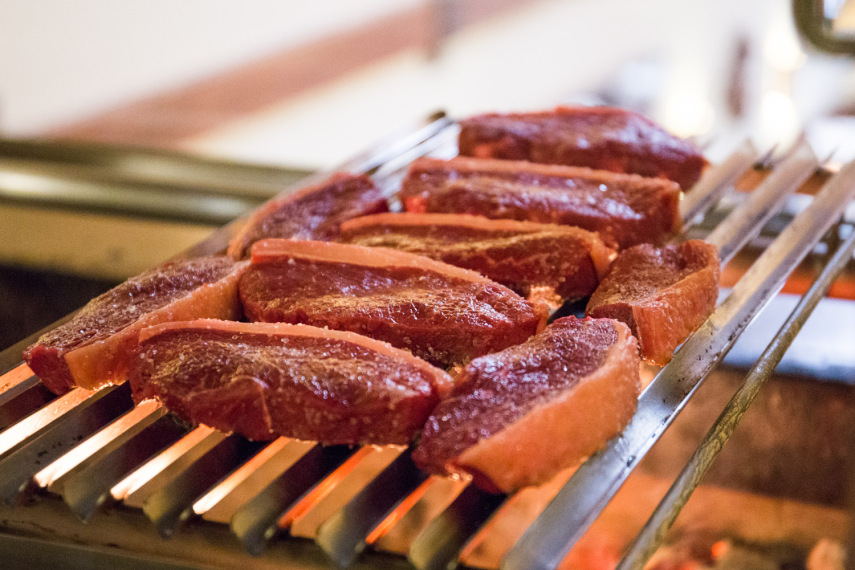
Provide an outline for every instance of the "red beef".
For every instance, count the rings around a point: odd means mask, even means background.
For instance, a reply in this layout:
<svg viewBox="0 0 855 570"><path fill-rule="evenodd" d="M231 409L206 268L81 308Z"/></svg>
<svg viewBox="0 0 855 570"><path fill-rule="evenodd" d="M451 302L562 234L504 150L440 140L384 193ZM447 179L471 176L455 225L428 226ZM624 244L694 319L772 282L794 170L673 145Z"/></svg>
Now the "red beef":
<svg viewBox="0 0 855 570"><path fill-rule="evenodd" d="M137 355L129 376L135 399L156 398L172 411L194 423L202 423L226 432L236 432L255 440L268 440L280 435L332 444L409 444L440 397L450 389L452 379L446 373L390 345L348 332L324 330L309 326L200 320L191 322L162 324L142 331Z"/></svg>
<svg viewBox="0 0 855 570"><path fill-rule="evenodd" d="M708 162L691 142L676 137L637 113L616 108L575 106L577 107L559 107L551 111L530 113L498 114L486 114L462 120L459 141L460 154L473 157L524 160L540 163L583 166L622 173L631 173L652 177L664 177L674 181L687 190L697 182Z"/></svg>
<svg viewBox="0 0 855 570"><path fill-rule="evenodd" d="M409 350L417 356L439 366L448 366L467 362L472 358L522 342L542 328L546 317L546 307L526 301L508 289L471 272L420 256L394 250L324 242L288 240L265 240L252 247L252 264L240 281L239 292L248 318L253 321L298 323L356 332Z"/></svg>
<svg viewBox="0 0 855 570"><path fill-rule="evenodd" d="M414 461L427 473L472 475L475 485L490 492L512 492L524 486L542 484L563 469L572 467L597 450L624 428L634 413L640 391L638 347L625 324L609 319L581 319L567 317L555 321L544 331L521 345L473 360L463 370L452 393L438 405L427 421L420 444L413 454Z"/></svg>
<svg viewBox="0 0 855 570"><path fill-rule="evenodd" d="M44 335L24 351L23 358L51 391L61 395L76 385L91 389L107 384L122 383L127 370L129 357L136 343L139 330L156 323L205 317L229 319L241 318L242 313L237 294L237 282L247 263L237 263L226 257L208 257L168 263L129 280L93 299L69 321Z"/></svg>
<svg viewBox="0 0 855 570"><path fill-rule="evenodd" d="M388 211L388 205L381 189L367 176L338 173L321 183L304 189L294 194L272 200L254 212L230 244L227 254L238 260L248 258L252 244L264 238L289 238L328 241L336 239L342 222L354 217Z"/></svg>
<svg viewBox="0 0 855 570"><path fill-rule="evenodd" d="M675 349L710 316L716 305L720 272L720 262L717 248L701 240L690 240L678 246L654 247L650 245L640 245L621 252L615 261L610 272L589 300L586 311L589 316L614 318L628 325L640 343L642 357L651 364L663 365L670 361Z"/></svg>
<svg viewBox="0 0 855 570"><path fill-rule="evenodd" d="M679 212L680 191L677 184L665 180L565 166L543 165L524 162L466 158L459 157L447 161L427 158L414 161L403 183L401 193L406 210L411 212L468 213L495 219L509 219L576 226L599 233L606 243L618 245L623 248L640 243L661 243L681 227Z"/></svg>
<svg viewBox="0 0 855 570"><path fill-rule="evenodd" d="M588 297L607 272L615 252L604 244L597 234L576 227L507 220L494 220L463 214L401 214L378 214L354 219L342 224L342 242L372 247L387 247L426 256L459 267L472 270L525 296L558 297L563 299Z"/></svg>

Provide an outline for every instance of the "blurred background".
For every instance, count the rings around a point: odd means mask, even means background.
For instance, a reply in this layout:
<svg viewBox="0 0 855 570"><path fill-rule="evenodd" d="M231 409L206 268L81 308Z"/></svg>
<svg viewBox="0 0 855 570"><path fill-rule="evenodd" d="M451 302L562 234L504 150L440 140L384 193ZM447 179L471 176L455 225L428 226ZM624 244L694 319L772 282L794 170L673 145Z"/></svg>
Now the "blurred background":
<svg viewBox="0 0 855 570"><path fill-rule="evenodd" d="M785 148L804 133L820 157L838 163L855 157L855 67L851 58L820 53L804 44L795 29L792 4L782 0L495 0L328 0L319 4L292 0L255 0L239 4L218 0L128 2L111 0L0 2L0 194L0 348L43 327L121 279L145 269L199 241L211 231L310 171L334 167L386 135L441 108L456 117L484 111L534 110L574 102L617 105L641 111L679 135L694 138L714 161L749 136L760 149ZM29 161L45 147L15 147L14 140L32 139L137 146L202 156L225 169L246 161L271 176L251 189L201 180L178 182L159 179L156 162L128 163L121 181L112 171ZM844 32L851 17L845 2L828 1L823 8ZM97 154L98 146L75 150Z"/></svg>

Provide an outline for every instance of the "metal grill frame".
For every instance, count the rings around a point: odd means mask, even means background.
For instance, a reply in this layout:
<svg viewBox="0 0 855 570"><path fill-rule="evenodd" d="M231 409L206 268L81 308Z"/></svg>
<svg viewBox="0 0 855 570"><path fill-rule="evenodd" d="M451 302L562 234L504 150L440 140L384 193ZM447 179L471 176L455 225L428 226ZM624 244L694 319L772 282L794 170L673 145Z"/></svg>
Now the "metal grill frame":
<svg viewBox="0 0 855 570"><path fill-rule="evenodd" d="M110 387L93 394L77 389L54 400L21 362L21 353L42 331L0 353L0 412L6 413L8 426L0 434L0 499L13 510L4 512L0 542L30 565L71 559L92 560L118 567L235 566L250 560L255 567L339 567L442 568L455 564L462 549L507 499L468 487L413 541L407 559L365 548L369 537L396 507L425 488L426 480L402 449L370 482L318 528L314 542L302 539L275 540L283 516L308 495L318 496L373 450L321 446L282 438L271 443L255 444L202 427L192 429L175 421L160 405L146 402L134 408L127 386ZM640 397L638 412L624 433L590 458L571 478L503 559L503 569L554 568L559 564L756 315L775 296L792 270L841 219L855 192L855 162L841 168L755 262L705 324L678 351ZM855 234L853 230L745 382L629 551L620 568L640 568L653 551L745 410L833 279L853 256ZM803 142L777 164L768 177L707 236L719 248L723 264L744 248L820 165ZM408 162L424 154L445 157L455 154L456 124L440 112L406 134L399 133L336 169L371 174L392 199ZM705 176L680 204L686 233L733 189L738 178L760 159L756 150L747 142ZM222 252L245 218L236 219L181 256L188 257ZM264 472L267 480L248 498L239 493ZM326 178L326 172L311 176L284 194Z"/></svg>

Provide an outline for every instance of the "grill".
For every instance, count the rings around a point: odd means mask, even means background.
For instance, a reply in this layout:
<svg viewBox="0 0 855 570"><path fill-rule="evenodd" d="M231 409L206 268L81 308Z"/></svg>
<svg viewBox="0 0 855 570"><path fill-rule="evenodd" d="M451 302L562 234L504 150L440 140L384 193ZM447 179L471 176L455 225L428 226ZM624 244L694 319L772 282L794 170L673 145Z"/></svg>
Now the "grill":
<svg viewBox="0 0 855 570"><path fill-rule="evenodd" d="M640 398L638 412L624 433L574 471L547 485L535 513L516 518L522 527L488 565L471 556L478 541L500 542L493 527L521 499L486 494L461 482L424 476L411 462L407 448L330 446L281 438L271 442L256 442L179 422L157 403L146 401L134 407L127 385L92 392L76 389L58 398L47 392L20 359L21 351L34 337L0 353L0 500L0 544L8 563L124 567L270 567L319 568L336 567L443 568L456 564L520 569L557 567L585 533L744 331L805 257L812 253L823 263L820 275L764 351L624 555L619 568L640 568L662 542L667 530L812 311L855 252L852 209L846 210L855 192L855 164L824 170L806 144L800 144L772 164L747 142L707 173L681 204L686 236L703 235L718 247L725 264L748 244L765 238L765 248L722 299L712 317L679 349L671 363L657 371ZM372 174L391 197L409 161L421 155L448 156L455 154L456 124L440 113L407 134L394 137L340 168ZM221 252L241 222L237 219L185 254L200 255ZM751 193L731 193L745 172L765 161L764 176ZM812 198L794 193L819 171L823 179Z"/></svg>

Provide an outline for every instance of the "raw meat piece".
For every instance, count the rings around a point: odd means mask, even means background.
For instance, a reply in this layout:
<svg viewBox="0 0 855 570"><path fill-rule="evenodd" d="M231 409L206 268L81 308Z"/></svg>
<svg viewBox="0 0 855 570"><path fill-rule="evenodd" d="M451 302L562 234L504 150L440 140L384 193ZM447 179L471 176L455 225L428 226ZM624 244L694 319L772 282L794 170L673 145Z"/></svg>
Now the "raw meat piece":
<svg viewBox="0 0 855 570"><path fill-rule="evenodd" d="M252 248L252 264L240 281L239 292L248 318L253 321L300 323L356 332L409 350L417 356L439 366L448 366L467 362L472 358L522 342L542 328L546 318L546 306L527 302L508 289L475 273L413 254L382 248L371 248L337 243L272 239L259 242Z"/></svg>
<svg viewBox="0 0 855 570"><path fill-rule="evenodd" d="M402 186L401 195L408 212L468 213L495 219L510 219L578 226L599 233L606 243L616 243L622 248L641 243L659 243L682 227L678 208L680 196L679 186L667 180L592 170L587 168L536 164L527 162L456 157L450 160L424 158L413 161Z"/></svg>
<svg viewBox="0 0 855 570"><path fill-rule="evenodd" d="M474 360L464 368L452 393L437 406L425 425L422 440L412 456L418 466L430 474L470 474L475 484L486 491L508 493L525 486L544 483L561 470L577 464L623 430L635 411L640 390L638 347L627 326L611 319L581 319L566 317L555 321L544 331L521 345Z"/></svg>
<svg viewBox="0 0 855 570"><path fill-rule="evenodd" d="M653 177L664 177L674 181L687 190L697 182L708 162L694 145L669 133L651 121L636 113L612 107L576 107L558 107L553 111L509 114L486 114L460 121L459 150L461 155L488 158L527 160L539 163L573 165Z"/></svg>
<svg viewBox="0 0 855 570"><path fill-rule="evenodd" d="M611 270L590 299L585 314L594 317L607 317L619 320L628 325L640 343L642 357L651 364L663 365L670 361L675 349L710 316L716 305L720 272L720 261L716 247L701 240L690 240L678 246L671 245L660 249L646 244L631 248L620 253Z"/></svg>
<svg viewBox="0 0 855 570"><path fill-rule="evenodd" d="M136 343L139 329L162 322L205 317L231 319L241 318L242 313L237 294L238 279L248 263L237 263L226 257L207 257L167 263L141 275L130 279L90 301L69 321L44 335L24 351L24 359L45 385L56 394L62 394L77 385L89 389L124 381L130 355Z"/></svg>
<svg viewBox="0 0 855 570"><path fill-rule="evenodd" d="M333 240L337 238L340 224L349 218L388 211L388 204L382 192L368 176L336 173L324 182L304 189L296 193L272 200L254 212L231 242L227 254L238 260L248 258L252 244L264 238L289 238L319 240Z"/></svg>
<svg viewBox="0 0 855 570"><path fill-rule="evenodd" d="M202 423L226 432L236 432L255 440L268 440L280 435L332 444L409 444L441 397L451 388L451 376L402 350L356 334L297 325L199 320L159 325L142 330L137 357L129 375L135 399L157 398L175 413L195 423Z"/></svg>
<svg viewBox="0 0 855 570"><path fill-rule="evenodd" d="M342 224L341 241L371 247L388 247L426 256L460 267L472 270L525 296L529 296L539 289L546 289L562 299L588 297L607 272L616 253L604 244L597 234L576 227L507 220L495 220L463 214L401 214L378 214L354 219Z"/></svg>

